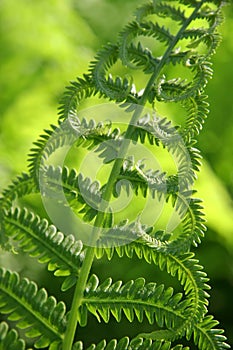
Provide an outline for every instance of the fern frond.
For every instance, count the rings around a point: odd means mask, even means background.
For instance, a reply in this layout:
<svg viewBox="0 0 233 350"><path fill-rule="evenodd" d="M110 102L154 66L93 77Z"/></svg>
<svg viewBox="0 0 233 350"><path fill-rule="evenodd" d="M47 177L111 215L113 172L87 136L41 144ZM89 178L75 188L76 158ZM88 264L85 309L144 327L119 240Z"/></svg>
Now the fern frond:
<svg viewBox="0 0 233 350"><path fill-rule="evenodd" d="M35 348L54 350L83 350L84 346L81 341L74 343L77 324L86 325L89 312L100 321L108 322L112 316L119 322L123 315L131 322L135 319L140 322L146 321L157 326L153 332L140 334L132 340L126 337L118 341L114 339L108 343L104 340L96 345L92 345L86 350L189 350L181 345L172 346L171 342L185 336L189 341L192 335L199 350L224 350L229 348L221 331L216 329L217 323L212 316L207 316L208 294L207 276L194 254L189 252L192 245L196 246L200 243L205 231L201 200L193 196L194 191L190 190L200 166L200 152L194 147L196 139L208 112L204 90L213 73L208 58L220 43L220 36L216 30L222 19L221 7L227 2L223 0L200 0L158 1L154 0L137 10L135 19L126 26L120 34L116 44L108 44L101 49L90 64L88 72L68 86L60 102L57 126L52 125L37 141L29 156L29 173L18 177L0 198L1 244L5 247L15 248L46 264L49 271L53 271L54 275L65 277L61 288L64 292L76 284L70 313L66 314L65 304L48 295L45 289L39 289L35 283L8 270L0 268L0 312L25 333ZM135 222L123 221L114 226L114 216L112 208L103 203L110 202L112 196L119 197L122 186L126 186L127 194L132 190L137 195L157 197L171 203L173 210L180 219L180 226L172 233L154 226L142 225L139 215ZM175 294L172 287L167 288L154 282L146 283L144 277L123 284L120 280L114 283L110 277L101 284L95 274L88 278L95 257L100 258L105 254L110 261L114 255L141 259L176 278L184 292ZM46 220L24 208L16 207L18 199L26 195L39 192L63 206L72 208L85 223L95 219L92 232L95 245L86 247L72 235L65 236ZM109 178L102 184L65 167L55 167L49 164L49 157L64 146L84 147L95 152L104 164L114 162ZM82 101L95 95L113 101L132 115L127 127L114 128L111 123L77 118L77 111ZM177 168L172 175L145 167L142 161L135 163L134 158L127 155L130 143L140 143L164 147L171 155ZM188 112L182 127L175 126L169 121L148 113L141 118L144 108L148 102L155 108L156 101L179 102ZM137 68L150 76L146 85L140 92L136 91L133 77L121 76L111 77L111 71L119 60L126 67ZM15 330L9 331L3 322L0 326L0 349L4 346L17 350L25 350L25 342L20 340ZM190 78L183 80L176 76L172 79L171 65L181 66ZM154 40L159 46L149 49L145 48L140 41L141 36Z"/></svg>
<svg viewBox="0 0 233 350"><path fill-rule="evenodd" d="M215 327L220 323L212 318L214 317L210 315L207 315L200 323L195 326L194 331L194 342L198 347L199 349L212 350L218 350L231 349L230 345L226 343L226 337L222 334L225 332L221 329L216 329Z"/></svg>
<svg viewBox="0 0 233 350"><path fill-rule="evenodd" d="M123 134L118 127L112 129L112 125L109 123L103 123L101 122L91 129L93 130L88 133L87 131L84 135L84 137L78 139L75 143L76 147L80 146L89 149L87 150L94 149L104 142L105 145L110 141L111 146L116 141L122 138ZM97 147L96 152L98 152L98 148Z"/></svg>
<svg viewBox="0 0 233 350"><path fill-rule="evenodd" d="M201 130L206 118L209 111L208 108L209 105L207 101L206 103L207 96L199 93L196 95L186 100L182 101L182 105L183 105L187 112L187 117L185 125L182 131L182 133L186 143L190 143L192 139L198 135Z"/></svg>
<svg viewBox="0 0 233 350"><path fill-rule="evenodd" d="M170 63L175 66L176 65L180 64L184 65L192 54L191 50L187 50L183 51L179 48L175 49L177 50L172 51L170 55L169 55L167 59L166 64L169 65Z"/></svg>
<svg viewBox="0 0 233 350"><path fill-rule="evenodd" d="M24 173L23 173L15 179L9 187L4 190L3 189L2 195L0 198L0 245L3 249L7 250L11 250L11 246L9 243L9 239L6 234L5 232L4 223L4 219L6 211L7 210L12 206L13 201L18 199L24 196L29 194L38 192L38 189L33 180L28 174Z"/></svg>
<svg viewBox="0 0 233 350"><path fill-rule="evenodd" d="M182 24L186 21L185 11L183 10L179 7L172 6L168 3L158 2L157 4L155 3L156 14L161 17L169 17L175 21L176 21Z"/></svg>
<svg viewBox="0 0 233 350"><path fill-rule="evenodd" d="M59 203L67 199L69 206L75 209L80 213L84 214L83 220L88 222L92 221L94 217L96 217L102 198L102 193L99 181L92 181L89 177L85 178L82 174L78 174L74 168L70 170L66 167L56 167L50 166L45 169L44 175L46 190L46 195L56 199ZM62 191L65 195L65 199L58 194ZM66 205L68 203L64 202L62 203Z"/></svg>
<svg viewBox="0 0 233 350"><path fill-rule="evenodd" d="M188 347L184 347L181 345L172 346L171 343L163 340L159 340L153 341L149 339L145 339L137 337L130 340L128 337L124 337L118 341L115 339L113 339L109 342L108 343L104 340L99 343L100 344L95 345L93 344L85 350L124 350L128 349L137 350L189 350L189 348ZM72 350L83 350L83 346L82 342L76 342L73 347Z"/></svg>
<svg viewBox="0 0 233 350"><path fill-rule="evenodd" d="M179 327L181 320L180 315L185 314L186 304L181 302L182 294L180 293L173 295L173 288L164 289L164 285L157 285L154 283L145 284L145 280L143 278L139 278L134 281L132 280L123 285L121 280L113 283L111 278L109 278L99 285L99 279L94 275L92 275L87 284L83 299L82 305L79 311L80 325L86 326L88 311L94 315L100 321L102 318L107 324L111 315L119 322L120 322L123 313L131 323L135 318L140 322L142 322L145 316L150 324L157 323L160 328L166 326L170 331L178 327Z"/></svg>
<svg viewBox="0 0 233 350"><path fill-rule="evenodd" d="M149 15L156 13L156 15L157 15L163 18L164 17L169 17L172 19L181 23L184 23L186 19L185 14L185 12L179 7L172 6L168 3L164 2L160 2L156 3L155 1L148 3L141 6L136 10L135 14L138 21L139 22L140 22L146 17Z"/></svg>
<svg viewBox="0 0 233 350"><path fill-rule="evenodd" d="M205 61L203 62L195 63L194 66L191 62L190 67L192 72L196 72L192 82L182 81L179 79L174 79L166 81L164 77L160 79L160 80L157 86L156 96L159 101L171 102L175 102L184 100L196 95L198 93L202 93L212 75L212 71L211 64Z"/></svg>
<svg viewBox="0 0 233 350"><path fill-rule="evenodd" d="M187 184L192 182L195 177L195 173L193 170L197 170L197 158L191 147L186 147L180 135L177 130L172 124L171 122L166 120L166 118L161 119L154 115L151 118L149 114L147 114L138 121L134 132L133 141L137 141L139 138L142 143L144 143L146 138L147 138L150 144L155 144L159 145L160 143L171 153L177 164L177 169L179 177L179 182L184 185L184 188L187 188ZM192 170L191 162L194 162L195 166Z"/></svg>
<svg viewBox="0 0 233 350"><path fill-rule="evenodd" d="M24 197L24 196L29 194L38 192L38 189L30 175L26 173L23 173L20 175L14 180L12 182L4 191L3 189L2 195L0 198L0 205L1 209L7 209L11 206L13 201L20 198Z"/></svg>
<svg viewBox="0 0 233 350"><path fill-rule="evenodd" d="M143 197L147 196L149 190L154 198L157 194L159 201L163 195L167 202L171 197L172 204L175 210L179 215L183 227L182 231L177 238L167 242L165 250L174 254L182 253L188 251L192 245L197 246L201 241L204 236L204 232L206 228L204 224L205 220L203 218L204 215L201 210L203 209L200 199L190 197L192 191L182 191L179 185L178 179L171 176L166 178L164 173L160 173L159 171L154 171L149 170L143 173L142 166L127 166L126 161L118 179L118 180L127 179L127 182L123 182L117 183L117 187L115 190L115 196L119 195L120 190L119 186L126 186L126 191L129 192L131 188L138 196L140 188Z"/></svg>
<svg viewBox="0 0 233 350"><path fill-rule="evenodd" d="M18 207L8 212L4 219L6 234L8 236L17 243L17 249L27 253L30 256L37 259L41 263L46 263L49 271L53 271L55 276L62 276L67 277L63 284L65 285L72 280L74 285L75 284L84 255L83 245L80 240L75 240L73 235L64 236L63 233L57 231L56 227L54 225L50 225L46 219L42 219L37 215L25 209L21 210Z"/></svg>
<svg viewBox="0 0 233 350"><path fill-rule="evenodd" d="M177 277L184 289L188 301L189 299L189 307L183 323L180 328L176 330L176 334L183 335L186 333L187 337L192 333L194 325L202 319L206 312L206 306L208 303L206 299L208 295L205 290L210 288L206 283L208 279L202 269L197 260L193 259L194 255L193 253L186 253L176 256L177 255L168 254L164 248L164 243L162 244L144 232L140 226L138 229L135 227L129 229L127 225L120 228L111 229L104 237L102 243L100 240L96 249L96 255L99 259L105 252L110 260L115 252L120 257L125 255L131 258L135 254L139 259L143 259L149 263L153 263L158 266L161 270L165 270L170 274ZM120 234L114 232L116 229ZM133 236L136 239L133 241Z"/></svg>
<svg viewBox="0 0 233 350"><path fill-rule="evenodd" d="M16 330L12 329L13 330L9 330L8 324L5 322L1 322L0 325L0 346L1 350L10 350L8 349L15 350L25 350L25 343L23 339L20 339L18 334Z"/></svg>
<svg viewBox="0 0 233 350"><path fill-rule="evenodd" d="M66 87L66 90L62 96L58 110L59 121L63 121L69 118L72 114L76 114L77 113L77 109L81 102L83 100L90 97L95 94L96 94L95 86L93 85L92 81L89 76L90 75L84 75L83 78L77 78L77 80L70 83L70 85Z"/></svg>
<svg viewBox="0 0 233 350"><path fill-rule="evenodd" d="M100 187L100 184L97 180L93 181L88 177L84 178L83 173L77 173L75 169L70 170L66 167L57 167L49 166L44 169L43 180L43 190L46 197L52 199L65 206L69 206L82 216L82 220L85 222L90 222L95 219L101 209L102 201L102 197L104 186ZM108 212L105 216L106 220L105 224L109 227L107 223L108 222L112 221L113 217L110 206Z"/></svg>
<svg viewBox="0 0 233 350"><path fill-rule="evenodd" d="M52 296L48 297L47 292L43 289L38 290L37 285L25 278L20 281L19 274L0 268L0 313L8 315L9 320L16 322L17 327L24 330L26 336L33 339L34 346L41 349L50 346L51 349L54 342L62 341L66 326L66 319L65 314L66 310L64 302L57 303L56 299Z"/></svg>
<svg viewBox="0 0 233 350"><path fill-rule="evenodd" d="M110 261L111 260L116 250L117 255L121 257L125 255L129 258L132 258L135 253L139 258L144 258L148 260L148 263L151 263L151 257L149 249L147 255L142 242L147 242L148 244L152 242L154 247L158 248L166 243L160 232L158 232L159 237L157 237L157 231L153 236L155 237L153 238L149 235L153 228L143 225L137 221L132 223L128 223L128 220L126 220L114 226L105 232L104 234L102 233L99 239L96 243L95 252L96 258L101 259L105 253L107 257Z"/></svg>
<svg viewBox="0 0 233 350"><path fill-rule="evenodd" d="M189 301L189 307L185 316L185 321L177 332L179 335L186 333L186 336L189 338L193 331L194 325L199 322L206 313L206 305L208 305L207 297L209 296L206 291L211 288L205 283L209 280L208 279L205 272L202 271L203 267L199 265L197 259L193 259L194 255L193 253L187 253L180 256L179 257L172 255L163 254L159 253L155 258L154 263L159 266L161 270L166 269L166 271L173 276L177 276L180 282L184 289L186 297Z"/></svg>
<svg viewBox="0 0 233 350"><path fill-rule="evenodd" d="M140 42L136 45L132 44L131 42L127 48L127 53L123 54L128 56L129 59L127 63L129 66L129 62L133 62L130 65L133 68L137 68L142 69L145 74L149 74L154 72L160 61L160 58L157 58L153 57L152 53L148 48L144 48ZM135 97L137 96L135 93Z"/></svg>
<svg viewBox="0 0 233 350"><path fill-rule="evenodd" d="M89 71L97 90L106 96L111 100L116 100L114 101L120 102L127 99L131 94L131 99L136 102L132 93L133 89L132 81L130 81L126 78L123 79L120 77L118 75L114 81L110 74L107 79L106 76L107 72L118 59L119 55L119 50L117 45L112 44L108 44L101 50L99 52L96 57L95 61L91 62L90 66Z"/></svg>
<svg viewBox="0 0 233 350"><path fill-rule="evenodd" d="M65 145L71 145L76 140L77 136L74 130L71 126L68 119L65 123L62 123L60 127L54 126L56 125L51 125L51 129L45 131L36 142L34 142L35 147L31 149L28 158L28 162L29 162L28 166L30 173L34 179L35 183L38 183L39 179L39 174L49 156L59 148Z"/></svg>
<svg viewBox="0 0 233 350"><path fill-rule="evenodd" d="M131 66L129 59L128 51L128 47L134 38L141 35L144 36L150 36L155 38L161 42L169 45L173 40L173 36L168 29L163 26L162 27L157 23L150 22L140 23L135 21L128 24L120 34L120 42L119 55L124 65Z"/></svg>
<svg viewBox="0 0 233 350"><path fill-rule="evenodd" d="M213 319L213 316L208 315L203 318L203 320L195 325L193 334L194 342L198 347L198 349L203 350L223 350L232 348L226 342L226 337L222 334L225 332L221 329L216 329L215 326L219 323ZM150 333L144 333L140 335L146 339L154 339L154 340L158 337L159 331L157 331Z"/></svg>
<svg viewBox="0 0 233 350"><path fill-rule="evenodd" d="M122 186L126 189L127 193L129 193L131 188L137 196L140 190L143 196L146 197L149 190L153 198L157 197L160 199L162 195L166 195L168 188L173 192L175 187L177 192L177 182L174 187L173 184L172 179L166 176L166 173L158 170L151 170L143 171L144 164L138 161L135 165L131 159L130 161L126 159L123 164L121 171L117 179L116 185L113 193L116 197L119 196ZM126 181L119 181L121 180L128 180Z"/></svg>
<svg viewBox="0 0 233 350"><path fill-rule="evenodd" d="M185 30L182 34L182 38L185 39L192 39L191 43L190 43L186 46L189 48L198 48L199 45L203 43L206 45L207 49L206 54L205 52L205 57L208 58L214 53L221 39L220 33L214 32L212 28L208 29L209 30L202 28L196 28L194 29L189 29ZM214 26L211 27L215 27L215 24Z"/></svg>
<svg viewBox="0 0 233 350"><path fill-rule="evenodd" d="M203 208L201 204L203 202L197 198L191 198L185 193L178 193L175 204L175 209L182 219L182 231L176 239L170 240L164 250L168 252L173 252L173 254L180 254L189 251L192 245L196 247L200 244L206 230L206 226L204 224L205 221L203 212L201 211Z"/></svg>
<svg viewBox="0 0 233 350"><path fill-rule="evenodd" d="M96 122L92 119L88 121L88 120L84 118L80 120L76 115L73 115L58 127L51 125L51 130L45 130L45 133L34 143L36 147L32 148L28 158L30 174L33 176L35 182L38 182L40 170L44 171L45 163L48 158L58 149L64 146L71 145L86 147L88 149L92 149L96 147L100 144L102 144L98 150L109 144L103 141L110 141L115 140L119 143L120 135L120 130L117 128L111 128L111 124L108 122Z"/></svg>
<svg viewBox="0 0 233 350"><path fill-rule="evenodd" d="M154 180L152 183L152 193L155 191L160 201L162 195L166 197L166 202L170 199L175 211L180 216L180 233L174 238L172 237L172 233L167 237L166 242L160 240L162 239L156 236L157 232L149 233L156 238L156 245L160 246L160 250L169 253L178 255L186 252L190 250L191 246L196 246L201 243L201 241L205 234L206 229L204 215L202 211L202 202L199 198L191 197L191 192L176 192L176 188L172 184L169 192L169 188L163 190L163 186L158 185L155 183L156 187L154 187ZM128 237L133 240L139 238L135 236L135 232L142 234L147 234L148 228L144 228L140 223L136 222L136 223L122 225L113 227L111 232L106 233L111 237L116 239L119 234L119 237ZM148 187L151 192L149 180L144 183L140 176L135 180L135 172L128 177L133 181L132 188L138 195L138 189L141 189L143 196L147 195ZM124 243L120 241L120 245L128 243L127 238ZM164 228L160 228L159 232L166 231ZM117 190L117 195L119 192L119 187ZM156 227L157 231L158 231L158 227Z"/></svg>

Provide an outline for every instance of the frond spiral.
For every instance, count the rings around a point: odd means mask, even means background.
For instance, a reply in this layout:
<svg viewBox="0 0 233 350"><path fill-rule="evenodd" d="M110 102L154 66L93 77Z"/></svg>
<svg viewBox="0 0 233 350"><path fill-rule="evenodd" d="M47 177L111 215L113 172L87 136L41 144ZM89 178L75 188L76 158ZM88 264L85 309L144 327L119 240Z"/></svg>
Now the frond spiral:
<svg viewBox="0 0 233 350"><path fill-rule="evenodd" d="M37 284L9 270L0 268L0 311L11 323L12 329L4 322L0 323L0 349L25 350L28 340L36 349L63 350L84 350L85 345L81 340L75 341L76 325L86 327L89 313L107 324L112 317L119 323L124 316L129 322L136 321L154 326L154 330L135 335L132 339L125 337L90 345L86 350L189 350L186 346L176 344L185 338L197 346L198 350L223 350L229 348L222 330L216 328L218 323L208 313L208 277L191 250L200 244L206 229L202 203L193 187L201 166L201 154L196 147L197 139L208 113L208 105L205 88L213 73L210 60L220 42L218 27L223 21L222 8L226 1L220 0L152 0L136 10L134 19L122 29L116 43L108 43L98 52L89 66L88 72L68 86L61 100L58 112L58 125L52 125L40 135L28 156L28 172L18 176L0 197L0 243L3 249L27 254L41 264L46 264L49 271L62 279L61 290L66 291L75 286L71 309L67 313L65 303L48 294L44 288L38 288ZM101 278L94 274L89 277L93 262L105 256L110 260L114 257L143 260L173 277L179 282L182 292L176 292L174 288L154 281L148 282L143 276L127 282L113 281L111 277L100 283ZM115 120L111 109L107 116L83 117L81 110L82 102L95 96L107 100L109 105L118 108L119 116L123 112L125 119ZM60 229L45 204L46 214L39 215L26 202L32 193L43 199L49 199L60 209L70 209L61 213L62 221L70 224L68 233ZM162 204L172 213L168 223L162 220L145 223L141 209L135 214L139 200L143 203L150 200L153 204L148 212L153 219L158 206ZM157 110L161 104L181 104L185 115L178 126L175 118L159 117ZM93 170L87 176L80 164L90 151L102 166L96 177ZM134 147L140 146L155 157L162 155L162 161L170 156L166 170L155 163L147 165L147 158L137 154ZM54 160L63 148L75 150L74 166L66 161L67 152L59 165ZM141 72L148 82L142 89L138 87L136 70ZM120 201L123 195L125 202L132 200L130 205L123 204L119 211L114 205ZM72 216L79 218L80 226L72 224ZM117 65L121 65L120 74L114 75ZM175 225L169 225L175 216Z"/></svg>

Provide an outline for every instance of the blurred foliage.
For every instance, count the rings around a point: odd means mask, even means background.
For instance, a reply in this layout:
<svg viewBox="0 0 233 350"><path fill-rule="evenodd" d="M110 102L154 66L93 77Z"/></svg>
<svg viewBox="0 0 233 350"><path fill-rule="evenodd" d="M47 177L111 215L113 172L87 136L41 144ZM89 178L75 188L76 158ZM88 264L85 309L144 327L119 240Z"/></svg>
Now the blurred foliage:
<svg viewBox="0 0 233 350"><path fill-rule="evenodd" d="M88 64L99 47L108 41L117 40L117 34L122 27L132 16L133 8L142 0L68 0L64 1L54 0L31 1L27 0L0 0L0 100L0 188L5 187L16 174L26 170L27 152L40 133L52 123L56 123L58 101L68 81L80 76L87 71ZM207 89L211 111L202 133L199 138L199 145L205 160L196 186L199 198L203 198L209 229L203 242L197 251L197 255L210 277L213 289L211 293L210 310L225 328L229 341L233 344L233 213L232 199L233 193L233 102L232 98L233 72L232 60L233 54L233 5L225 9L226 21L222 29L223 41L214 58L214 76ZM166 283L161 273L152 271L152 268L133 261L122 260L108 266L108 261L95 264L104 278L111 275L115 278L128 280L132 277L143 275L149 280L161 279ZM37 279L40 274L40 284L45 285L50 291L59 295L59 286L49 286L49 275L42 270L35 267L29 271L28 265L33 266L22 256L22 265L18 266L18 260L8 254L1 254L2 264L21 271L24 276L28 274ZM136 333L135 328L144 326L123 324L117 327L114 322L101 328L97 327L96 322L92 319L89 326L92 333L84 335L89 342L103 338L106 334L110 337ZM71 295L67 295L67 303L69 304Z"/></svg>

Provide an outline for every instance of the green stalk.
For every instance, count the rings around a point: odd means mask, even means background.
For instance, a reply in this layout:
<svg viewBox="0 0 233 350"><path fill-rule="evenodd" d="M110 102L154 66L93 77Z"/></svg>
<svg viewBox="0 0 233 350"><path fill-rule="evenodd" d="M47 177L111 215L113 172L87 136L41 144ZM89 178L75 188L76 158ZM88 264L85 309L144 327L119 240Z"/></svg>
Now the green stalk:
<svg viewBox="0 0 233 350"><path fill-rule="evenodd" d="M180 29L167 49L164 55L156 69L150 78L147 84L139 104L142 108L137 108L132 117L126 131L124 139L120 148L118 157L114 162L112 169L103 194L103 200L100 211L99 211L94 224L90 245L87 249L86 255L78 279L75 290L66 332L64 338L62 350L72 350L72 346L77 326L78 320L77 313L78 315L78 310L82 303L83 296L92 264L93 264L95 250L94 245L98 238L101 232L101 222L103 221L112 193L113 187L120 173L120 170L122 166L123 160L127 152L130 142L131 136L134 131L135 125L142 113L148 98L148 95L159 74L166 63L167 59L179 40L182 33L189 25L202 5L204 1L200 2L193 12Z"/></svg>

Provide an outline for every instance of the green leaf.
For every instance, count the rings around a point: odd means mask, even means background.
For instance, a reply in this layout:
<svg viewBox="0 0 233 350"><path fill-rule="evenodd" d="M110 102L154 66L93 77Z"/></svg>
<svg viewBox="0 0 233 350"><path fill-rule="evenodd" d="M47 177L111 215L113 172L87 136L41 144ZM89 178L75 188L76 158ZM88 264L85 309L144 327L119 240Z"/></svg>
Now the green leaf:
<svg viewBox="0 0 233 350"><path fill-rule="evenodd" d="M60 231L59 233L54 225L50 225L46 219L42 219L37 215L24 209L15 208L8 212L4 219L6 234L18 243L18 248L36 259L41 263L48 263L48 270L53 271L55 276L66 276L71 274L76 275L78 274L83 258L84 251L83 250L83 245L81 241L75 239L73 235L64 236Z"/></svg>
<svg viewBox="0 0 233 350"><path fill-rule="evenodd" d="M165 290L163 286L158 286L154 283L145 284L145 280L142 278L137 279L134 281L130 281L123 286L120 281L112 283L111 279L107 279L103 284L97 285L98 279L94 275L88 284L83 300L82 308L80 311L80 319L84 314L87 315L86 309L98 318L100 317L107 323L112 313L118 322L121 318L122 313L124 313L127 319L132 322L135 316L141 323L145 316L151 325L156 321L160 327L166 326L172 329L176 328L183 319L183 314L185 310L179 303L182 296L181 294L173 296L173 290L171 287ZM95 279L95 283L91 282Z"/></svg>
<svg viewBox="0 0 233 350"><path fill-rule="evenodd" d="M206 275L202 270L202 266L199 265L197 260L193 259L194 253L187 253L180 255L174 255L171 253L166 252L166 244L158 241L147 234L142 227L139 227L137 232L137 226L127 225L123 226L111 228L104 237L102 242L100 240L96 249L98 258L99 257L108 251L108 247L111 246L113 251L114 252L119 255L118 249L116 247L120 245L122 246L121 254L131 257L134 253L139 259L144 259L146 262L155 264L157 266L162 270L166 270L171 276L176 276L180 282L184 289L185 295L187 299L183 300L180 304L181 310L185 309L183 321L180 327L175 331L180 335L192 333L194 325L199 322L206 313L207 297L210 295L206 292L210 287L205 283L209 280ZM157 313L157 322L163 322L163 321ZM161 286L157 289L156 293L162 293ZM174 300L179 302L179 293ZM165 319L168 323L171 319L170 317ZM167 293L169 294L169 289Z"/></svg>
<svg viewBox="0 0 233 350"><path fill-rule="evenodd" d="M71 275L67 277L63 282L61 288L62 291L64 292L71 288L75 285L77 281L77 277L75 275Z"/></svg>
<svg viewBox="0 0 233 350"><path fill-rule="evenodd" d="M19 336L16 330L12 329L13 330L9 330L9 327L6 322L1 322L0 325L0 349L3 350L10 350L8 349L15 350L24 350L26 349L24 340L19 338Z"/></svg>
<svg viewBox="0 0 233 350"><path fill-rule="evenodd" d="M194 343L201 349L211 350L222 349L220 350L227 349L231 349L230 345L226 343L226 337L222 334L225 332L221 329L217 329L215 328L218 324L219 322L213 319L213 316L209 315L207 315L200 323L195 326L194 331Z"/></svg>
<svg viewBox="0 0 233 350"><path fill-rule="evenodd" d="M172 347L171 343L163 340L151 341L153 340L138 338L134 338L130 340L128 337L124 337L118 341L115 339L113 339L107 343L104 339L99 343L96 345L92 344L91 346L86 349L89 350L143 350L189 350L189 348L187 347L183 347L182 345L178 345L174 347ZM82 342L78 342L73 345L72 350L84 350Z"/></svg>
<svg viewBox="0 0 233 350"><path fill-rule="evenodd" d="M64 303L62 302L57 303L55 298L51 296L49 298L45 289L38 290L37 285L25 278L20 280L19 275L8 270L0 269L0 313L8 314L8 318L17 311L16 323L17 327L23 329L27 337L34 338L35 346L37 348L42 348L51 344L55 341L60 341L64 334L66 326L66 308Z"/></svg>
<svg viewBox="0 0 233 350"><path fill-rule="evenodd" d="M68 119L70 115L75 114L78 107L82 100L92 96L95 92L95 88L94 88L93 84L88 75L85 75L81 78L77 78L77 80L72 82L66 89L66 90L61 99L59 109L59 118L60 120L64 120Z"/></svg>

